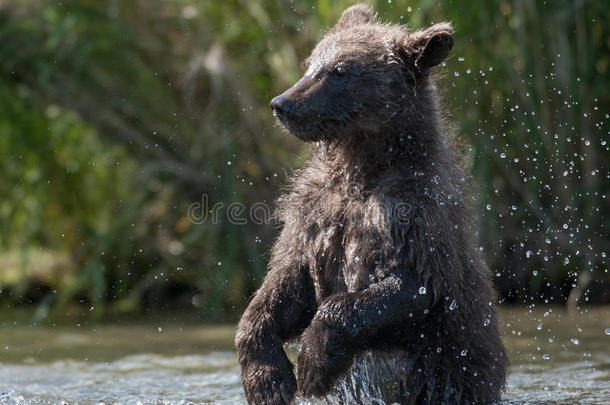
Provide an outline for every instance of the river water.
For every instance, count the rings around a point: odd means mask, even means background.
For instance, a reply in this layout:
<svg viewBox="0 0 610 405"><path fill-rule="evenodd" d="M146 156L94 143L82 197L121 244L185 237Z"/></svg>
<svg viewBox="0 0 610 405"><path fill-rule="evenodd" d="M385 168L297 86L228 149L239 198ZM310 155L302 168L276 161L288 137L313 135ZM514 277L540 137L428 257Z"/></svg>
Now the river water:
<svg viewBox="0 0 610 405"><path fill-rule="evenodd" d="M239 369L232 345L234 328L230 326L205 326L172 322L159 322L134 325L127 324L103 326L22 327L6 322L0 324L0 404L208 404L245 404L239 377ZM610 404L610 307L590 308L576 314L568 314L560 307L520 308L499 308L502 332L511 363L507 388L504 398L507 404ZM310 403L297 398L297 404Z"/></svg>

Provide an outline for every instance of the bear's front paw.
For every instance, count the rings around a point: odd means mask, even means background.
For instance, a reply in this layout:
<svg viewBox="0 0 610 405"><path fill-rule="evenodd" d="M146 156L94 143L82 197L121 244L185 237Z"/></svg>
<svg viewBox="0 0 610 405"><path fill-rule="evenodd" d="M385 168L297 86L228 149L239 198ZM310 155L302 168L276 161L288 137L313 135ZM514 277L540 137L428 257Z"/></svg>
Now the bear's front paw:
<svg viewBox="0 0 610 405"><path fill-rule="evenodd" d="M265 364L251 364L247 368L242 370L242 377L245 393L249 404L264 405L289 405L297 389L296 380L293 372L291 363L286 358L287 364L282 364L281 366Z"/></svg>
<svg viewBox="0 0 610 405"><path fill-rule="evenodd" d="M301 338L302 346L298 360L298 384L300 392L306 397L315 396L320 397L326 395L330 390L339 376L347 370L353 358L348 353L341 331L334 331L321 322L314 319L310 326L306 329Z"/></svg>

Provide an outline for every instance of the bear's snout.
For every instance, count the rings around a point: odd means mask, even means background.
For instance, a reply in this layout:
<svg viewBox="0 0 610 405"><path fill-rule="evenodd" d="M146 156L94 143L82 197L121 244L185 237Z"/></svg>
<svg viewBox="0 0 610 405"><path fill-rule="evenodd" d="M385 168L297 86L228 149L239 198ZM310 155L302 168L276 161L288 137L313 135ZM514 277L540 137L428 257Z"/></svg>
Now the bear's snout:
<svg viewBox="0 0 610 405"><path fill-rule="evenodd" d="M311 95L316 92L314 90L316 82L313 77L306 75L282 94L272 99L270 103L270 106L274 113L281 121L299 119L305 110L302 106L311 104Z"/></svg>
<svg viewBox="0 0 610 405"><path fill-rule="evenodd" d="M287 98L284 93L280 95L273 98L270 103L270 106L273 111L274 115L281 120L288 118L294 111L295 109L294 103Z"/></svg>

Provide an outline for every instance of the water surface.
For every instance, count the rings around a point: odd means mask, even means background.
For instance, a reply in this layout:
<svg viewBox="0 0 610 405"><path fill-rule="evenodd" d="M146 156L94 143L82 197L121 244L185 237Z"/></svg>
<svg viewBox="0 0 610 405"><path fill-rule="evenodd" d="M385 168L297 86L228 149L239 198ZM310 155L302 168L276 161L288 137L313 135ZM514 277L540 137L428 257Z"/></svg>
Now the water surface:
<svg viewBox="0 0 610 405"><path fill-rule="evenodd" d="M234 326L207 326L158 322L153 324L85 327L21 327L4 323L0 328L0 404L203 404L207 403L241 404L245 402L239 379L239 368L232 346ZM561 308L520 308L500 308L502 332L511 363L505 401L510 404L610 404L610 307L589 309L577 314L568 314Z"/></svg>

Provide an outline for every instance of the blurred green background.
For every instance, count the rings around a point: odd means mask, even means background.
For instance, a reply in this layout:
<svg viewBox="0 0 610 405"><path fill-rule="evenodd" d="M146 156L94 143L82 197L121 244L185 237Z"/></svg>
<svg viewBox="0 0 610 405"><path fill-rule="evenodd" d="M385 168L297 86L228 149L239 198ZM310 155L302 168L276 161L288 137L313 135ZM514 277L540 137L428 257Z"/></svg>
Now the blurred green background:
<svg viewBox="0 0 610 405"><path fill-rule="evenodd" d="M217 203L272 204L291 170L307 159L306 147L274 124L267 102L300 78L300 62L352 1L316 1L72 0L0 0L0 314L26 313L29 320L93 319L106 320L145 314L165 314L214 322L235 320L264 276L266 256L278 224L231 223L223 213L217 221L189 221L189 208L206 198L210 208ZM446 19L456 24L455 50L441 70L440 86L450 121L464 140L465 161L475 185L475 210L481 218L480 246L493 273L501 303L558 302L570 305L609 302L609 223L610 3L602 1L417 1L390 0L372 2L381 20L417 28Z"/></svg>

